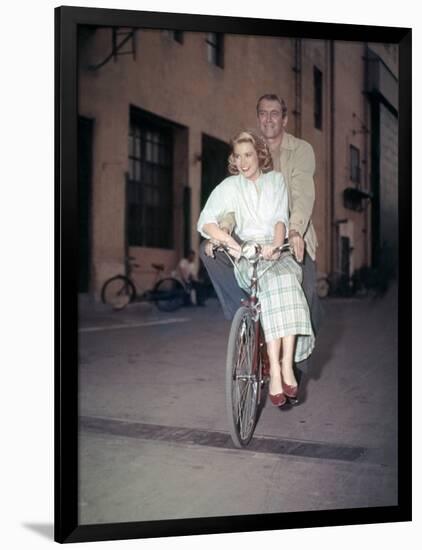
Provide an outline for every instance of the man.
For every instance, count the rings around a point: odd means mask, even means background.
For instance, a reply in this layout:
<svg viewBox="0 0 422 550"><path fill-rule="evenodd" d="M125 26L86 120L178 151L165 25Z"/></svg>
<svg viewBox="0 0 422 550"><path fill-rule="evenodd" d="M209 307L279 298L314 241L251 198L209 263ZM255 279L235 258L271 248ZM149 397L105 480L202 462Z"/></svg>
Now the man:
<svg viewBox="0 0 422 550"><path fill-rule="evenodd" d="M313 178L315 170L315 156L311 145L305 141L297 138L285 131L288 120L286 102L274 94L268 94L261 97L257 103L257 112L259 128L270 149L275 170L282 173L289 192L289 206L290 212L288 237L297 259L303 262L303 279L302 286L309 305L314 332L318 330L321 315L320 304L316 289L316 250L318 245L315 231L311 219L315 198L315 188Z"/></svg>
<svg viewBox="0 0 422 550"><path fill-rule="evenodd" d="M314 332L317 332L320 321L320 305L316 290L316 268L315 263L317 240L311 218L315 197L315 188L313 178L315 167L315 156L311 145L305 141L297 138L285 131L288 120L286 102L274 94L264 94L257 102L257 120L259 129L270 150L275 170L282 173L288 189L290 214L288 239L297 259L303 263L303 289L309 305ZM230 320L237 309L244 294L236 282L231 264L223 253L212 254L209 241L201 244L200 256L208 272L222 306L225 317ZM234 217L228 216L220 221L220 227L228 232L233 230L235 223Z"/></svg>

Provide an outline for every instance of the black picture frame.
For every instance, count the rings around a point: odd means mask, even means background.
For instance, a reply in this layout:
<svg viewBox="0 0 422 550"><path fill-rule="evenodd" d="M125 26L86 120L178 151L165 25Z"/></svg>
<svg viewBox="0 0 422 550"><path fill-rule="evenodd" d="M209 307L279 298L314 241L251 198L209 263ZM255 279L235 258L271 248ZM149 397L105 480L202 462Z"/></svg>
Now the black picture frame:
<svg viewBox="0 0 422 550"><path fill-rule="evenodd" d="M55 308L55 540L61 543L235 532L311 527L411 521L411 378L409 369L399 369L398 380L399 410L399 445L398 506L391 507L321 511L245 516L86 525L78 525L77 501L78 427L78 326L77 277L78 253L75 226L78 214L77 199L77 26L84 25L143 27L151 29L171 28L176 30L326 39L393 43L399 45L399 217L400 251L399 281L409 281L411 273L411 63L412 46L410 28L401 28L228 17L72 7L55 8L55 223L56 227ZM411 285L399 283L399 356L401 365L411 365Z"/></svg>

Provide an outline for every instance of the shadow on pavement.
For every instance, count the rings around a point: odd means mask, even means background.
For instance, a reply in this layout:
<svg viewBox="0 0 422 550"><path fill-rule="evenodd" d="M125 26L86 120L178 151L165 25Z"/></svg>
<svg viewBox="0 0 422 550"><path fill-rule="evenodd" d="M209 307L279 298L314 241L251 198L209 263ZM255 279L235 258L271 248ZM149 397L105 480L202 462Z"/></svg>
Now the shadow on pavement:
<svg viewBox="0 0 422 550"><path fill-rule="evenodd" d="M324 367L331 360L335 348L341 339L344 329L344 316L347 312L341 308L333 301L328 300L323 303L323 313L321 325L316 338L315 348L310 358L303 362L296 371L298 382L300 386L299 395L299 404L304 403L306 399L307 384L310 379L317 380L321 378Z"/></svg>

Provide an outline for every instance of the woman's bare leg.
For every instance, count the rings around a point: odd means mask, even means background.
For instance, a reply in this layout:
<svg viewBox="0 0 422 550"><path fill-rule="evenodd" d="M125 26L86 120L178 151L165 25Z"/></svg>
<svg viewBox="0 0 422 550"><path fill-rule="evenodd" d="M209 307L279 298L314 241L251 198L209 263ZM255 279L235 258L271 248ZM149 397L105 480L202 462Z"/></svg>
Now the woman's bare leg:
<svg viewBox="0 0 422 550"><path fill-rule="evenodd" d="M284 383L291 386L296 386L297 384L293 369L293 363L295 343L296 339L296 335L289 335L282 338L282 349L281 372Z"/></svg>
<svg viewBox="0 0 422 550"><path fill-rule="evenodd" d="M280 356L281 338L279 338L266 343L267 351L269 359L270 365L270 381L269 390L270 394L275 395L283 393L281 380L280 361Z"/></svg>

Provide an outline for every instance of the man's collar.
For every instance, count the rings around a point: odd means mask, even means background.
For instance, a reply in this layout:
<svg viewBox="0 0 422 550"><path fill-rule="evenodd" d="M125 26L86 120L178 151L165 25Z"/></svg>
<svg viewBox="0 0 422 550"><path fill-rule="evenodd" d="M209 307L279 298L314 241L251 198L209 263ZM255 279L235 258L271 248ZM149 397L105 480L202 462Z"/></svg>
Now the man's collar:
<svg viewBox="0 0 422 550"><path fill-rule="evenodd" d="M295 139L296 139L293 135L289 134L286 132L284 132L280 148L282 149L293 150L295 149Z"/></svg>

